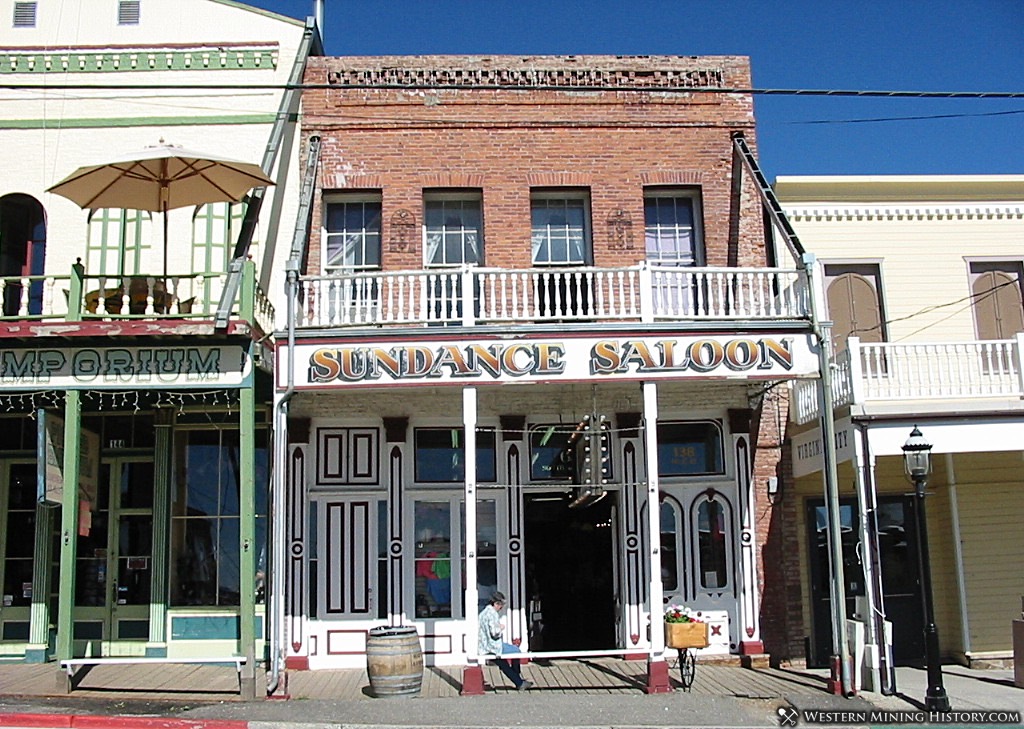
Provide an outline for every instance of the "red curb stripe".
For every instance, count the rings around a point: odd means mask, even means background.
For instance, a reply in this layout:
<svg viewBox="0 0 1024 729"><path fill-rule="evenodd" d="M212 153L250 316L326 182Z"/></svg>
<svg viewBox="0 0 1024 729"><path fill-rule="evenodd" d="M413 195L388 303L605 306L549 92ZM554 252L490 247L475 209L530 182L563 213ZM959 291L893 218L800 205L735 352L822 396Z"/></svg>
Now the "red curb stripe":
<svg viewBox="0 0 1024 729"><path fill-rule="evenodd" d="M5 714L0 712L0 725L16 727L72 727L71 722L74 717L70 715L58 714L18 713Z"/></svg>
<svg viewBox="0 0 1024 729"><path fill-rule="evenodd" d="M248 729L248 721L235 720L174 719L154 717L86 715L17 713L19 714L0 714L0 725L14 727L31 727L67 729Z"/></svg>

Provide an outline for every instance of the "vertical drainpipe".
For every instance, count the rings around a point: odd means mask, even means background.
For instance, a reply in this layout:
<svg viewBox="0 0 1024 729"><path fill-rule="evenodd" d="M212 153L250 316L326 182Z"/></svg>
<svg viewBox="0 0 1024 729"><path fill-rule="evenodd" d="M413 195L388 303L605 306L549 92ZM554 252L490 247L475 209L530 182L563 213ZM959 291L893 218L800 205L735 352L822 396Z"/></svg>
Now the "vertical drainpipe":
<svg viewBox="0 0 1024 729"><path fill-rule="evenodd" d="M893 681L889 669L891 665L891 656L885 641L884 623L885 619L878 552L877 500L873 472L874 459L870 450L867 428L858 422L855 426L854 456L855 460L855 479L859 505L860 537L864 575L865 600L869 614L861 617L866 621L867 634L866 639L867 649L871 651L871 685L873 690L881 689L881 694L892 695ZM858 352L850 356L859 356Z"/></svg>
<svg viewBox="0 0 1024 729"><path fill-rule="evenodd" d="M834 396L833 398L829 329L820 319L819 314L823 303L820 299L816 277L818 265L814 254L804 253L802 261L807 277L812 330L817 338L820 376L819 409L821 415L824 469L823 476L829 527L828 531L832 582L830 591L831 595L833 630L833 643L832 690L835 691L837 674L841 683L841 693L845 696L852 696L849 644L846 633L845 579L843 565L837 467L835 447ZM839 662L838 668L834 664L835 660Z"/></svg>
<svg viewBox="0 0 1024 729"><path fill-rule="evenodd" d="M286 368L287 379L285 392L279 397L274 414L274 440L272 518L272 568L268 574L269 611L272 617L270 635L270 659L271 669L266 693L272 694L276 691L280 681L283 648L286 640L285 629L283 578L285 566L284 546L285 538L286 493L288 486L287 470L288 436L288 405L295 393L295 314L298 292L299 260L293 257L286 262L287 335Z"/></svg>

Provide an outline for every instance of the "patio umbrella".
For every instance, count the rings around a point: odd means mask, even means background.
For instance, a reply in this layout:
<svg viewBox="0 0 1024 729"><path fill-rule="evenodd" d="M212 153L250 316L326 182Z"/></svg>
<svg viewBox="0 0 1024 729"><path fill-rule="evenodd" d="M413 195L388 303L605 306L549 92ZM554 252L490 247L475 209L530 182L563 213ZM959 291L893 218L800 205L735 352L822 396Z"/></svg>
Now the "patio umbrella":
<svg viewBox="0 0 1024 729"><path fill-rule="evenodd" d="M70 199L84 209L115 208L162 212L164 245L163 258L165 279L167 275L167 212L172 209L218 202L238 202L251 188L274 184L259 165L189 150L160 141L160 144L99 164L81 167L64 179L50 187L48 191Z"/></svg>

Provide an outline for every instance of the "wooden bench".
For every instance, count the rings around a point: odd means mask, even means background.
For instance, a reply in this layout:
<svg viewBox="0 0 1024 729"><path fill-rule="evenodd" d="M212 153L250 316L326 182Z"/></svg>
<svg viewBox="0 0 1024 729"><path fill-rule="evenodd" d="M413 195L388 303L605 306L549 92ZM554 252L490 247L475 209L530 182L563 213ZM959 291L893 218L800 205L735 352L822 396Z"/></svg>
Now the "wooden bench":
<svg viewBox="0 0 1024 729"><path fill-rule="evenodd" d="M66 693L71 693L74 687L76 670L80 667L98 665L157 664L195 664L222 665L234 664L237 673L240 693L242 689L242 667L247 661L246 656L188 657L129 656L110 656L108 657L84 657L61 660L60 664L66 673Z"/></svg>

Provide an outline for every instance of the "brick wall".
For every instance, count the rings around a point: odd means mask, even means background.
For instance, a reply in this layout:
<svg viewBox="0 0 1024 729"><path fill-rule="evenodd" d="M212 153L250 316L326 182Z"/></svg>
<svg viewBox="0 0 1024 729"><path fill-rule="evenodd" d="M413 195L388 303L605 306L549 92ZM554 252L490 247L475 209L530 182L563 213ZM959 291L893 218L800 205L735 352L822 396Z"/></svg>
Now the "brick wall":
<svg viewBox="0 0 1024 729"><path fill-rule="evenodd" d="M303 95L304 134L320 134L322 143L319 191L380 191L383 202L383 267L389 271L423 267L421 233L423 189L472 188L483 194L485 265L497 267L530 267L530 190L539 187L580 187L590 191L594 264L600 266L630 265L643 259L643 188L652 185L697 187L701 192L707 265L765 265L762 223L755 190L747 180L740 200L734 196L731 133L742 130L753 145L753 101L748 94L698 93L686 90L710 81L737 88L750 87L748 61L741 57L489 57L439 56L433 57L311 58L304 82L319 86ZM306 270L312 274L320 270L320 242L314 233ZM320 228L322 195L317 195L313 231ZM402 82L403 88L372 86Z"/></svg>

